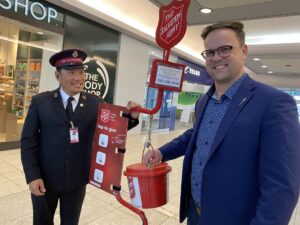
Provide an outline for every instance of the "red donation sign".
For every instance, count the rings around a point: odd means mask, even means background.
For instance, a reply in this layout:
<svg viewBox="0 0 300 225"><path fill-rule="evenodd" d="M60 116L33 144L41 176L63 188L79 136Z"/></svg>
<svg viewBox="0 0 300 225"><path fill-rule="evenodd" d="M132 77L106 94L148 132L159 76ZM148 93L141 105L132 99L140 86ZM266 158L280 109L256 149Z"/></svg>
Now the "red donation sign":
<svg viewBox="0 0 300 225"><path fill-rule="evenodd" d="M106 103L99 103L97 121L94 136L91 164L89 179L89 183L109 193L113 194L113 188L121 188L121 179L127 135L128 119L123 117L122 118L122 113L128 113L127 108L119 106Z"/></svg>
<svg viewBox="0 0 300 225"><path fill-rule="evenodd" d="M160 7L159 14L159 21L156 32L156 41L158 45L164 49L170 49L178 43L183 38L187 28L187 12L190 0L173 0L169 5Z"/></svg>

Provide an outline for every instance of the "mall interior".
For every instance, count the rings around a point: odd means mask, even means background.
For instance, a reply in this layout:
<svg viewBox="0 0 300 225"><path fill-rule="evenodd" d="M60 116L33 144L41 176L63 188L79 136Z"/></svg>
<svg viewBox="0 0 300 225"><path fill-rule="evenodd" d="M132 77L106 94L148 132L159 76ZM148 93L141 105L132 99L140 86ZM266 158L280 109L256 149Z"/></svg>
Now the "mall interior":
<svg viewBox="0 0 300 225"><path fill-rule="evenodd" d="M155 33L159 17L159 7L169 4L171 0L50 0L43 1L34 0L6 0L0 2L0 209L0 224L12 225L19 224L32 224L32 211L29 191L25 179L20 159L20 136L33 95L58 88L58 84L54 75L56 69L49 64L49 59L54 53L64 49L75 48L84 50L89 55L84 63L86 75L85 91L102 97L106 102L123 106L130 100L140 103L144 108L153 109L157 102L157 89L148 86L152 67L152 60L163 58L163 51L155 42ZM194 106L198 98L205 94L213 82L205 69L205 62L200 53L204 50L203 42L200 36L202 29L207 25L220 20L240 20L245 24L246 42L249 47L249 55L246 61L245 71L254 79L279 89L291 95L296 100L300 122L300 30L298 22L300 18L300 7L298 2L285 0L291 3L290 7L279 7L276 0L266 1L225 1L217 4L206 0L191 0L188 16L186 34L179 44L172 48L169 61L186 65L184 79L181 92L164 91L160 110L151 117L147 114L141 114L139 125L128 132L124 165L140 162L145 141L150 129L152 136L152 145L158 147L192 127L194 119ZM80 224L122 224L126 225L143 224L138 216L119 204L114 196L88 184L87 196L83 206ZM180 181L182 165L182 158L170 162L173 171L169 174L169 200L166 205L145 211L149 224L158 225L179 224L179 215ZM300 225L300 212L297 205L289 225ZM124 198L129 199L126 176L122 180L123 188L121 192ZM206 7L211 10L210 14L201 14L200 9ZM55 224L59 224L59 212L56 212Z"/></svg>

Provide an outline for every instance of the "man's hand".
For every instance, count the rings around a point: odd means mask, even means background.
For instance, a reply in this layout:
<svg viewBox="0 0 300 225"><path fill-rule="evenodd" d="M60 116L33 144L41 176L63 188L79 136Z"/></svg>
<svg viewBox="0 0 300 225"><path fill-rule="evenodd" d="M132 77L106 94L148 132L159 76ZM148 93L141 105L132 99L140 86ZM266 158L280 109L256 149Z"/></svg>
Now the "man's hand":
<svg viewBox="0 0 300 225"><path fill-rule="evenodd" d="M155 149L153 150L148 150L143 156L143 162L146 167L152 167L156 165L161 162L162 158L162 154L159 149Z"/></svg>
<svg viewBox="0 0 300 225"><path fill-rule="evenodd" d="M36 179L38 180L34 180L29 183L29 189L31 192L33 194L37 196L41 196L45 195L46 191L43 180L41 179Z"/></svg>
<svg viewBox="0 0 300 225"><path fill-rule="evenodd" d="M129 101L127 104L127 109L129 110L136 107L141 107L141 105L135 102ZM139 118L140 112L136 111L130 111L130 114L132 118L137 119Z"/></svg>

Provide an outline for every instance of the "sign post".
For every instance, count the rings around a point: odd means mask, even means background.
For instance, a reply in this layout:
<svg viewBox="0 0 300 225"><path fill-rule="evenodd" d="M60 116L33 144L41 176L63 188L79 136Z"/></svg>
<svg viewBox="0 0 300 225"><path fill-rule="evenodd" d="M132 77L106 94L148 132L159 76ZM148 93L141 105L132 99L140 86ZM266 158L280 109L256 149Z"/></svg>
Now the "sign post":
<svg viewBox="0 0 300 225"><path fill-rule="evenodd" d="M137 111L144 113L154 115L160 108L162 103L163 91L166 90L172 91L176 91L180 92L182 89L182 84L184 76L185 65L176 63L168 62L171 48L180 42L184 36L187 28L187 13L190 2L190 0L174 0L168 5L160 7L159 14L159 20L158 25L156 31L156 41L159 46L163 49L163 60L154 59L152 63L152 68L151 72L150 77L149 87L156 88L158 89L158 93L156 106L152 109L148 109L140 107L133 108L132 110Z"/></svg>
<svg viewBox="0 0 300 225"><path fill-rule="evenodd" d="M167 173L172 170L166 163L162 163L155 168L147 168L141 163L129 166L124 173L128 177L130 193L132 204L129 203L122 198L120 193L121 187L121 181L127 134L127 128L128 120L124 114L128 114L127 109L123 107L100 102L99 106L91 160L91 165L89 179L89 183L115 196L120 203L140 216L144 225L149 225L144 212L136 207L148 208L152 208L160 206L167 203L167 180L168 182ZM162 60L154 60L153 62L149 86L158 89L158 98L156 106L151 110L140 107L131 108L131 111L137 111L147 113L152 115L160 109L164 90L181 91L185 66L181 64L173 63L168 61L170 49L182 39L186 31L187 25L186 20L188 7L191 0L174 0L169 5L160 7L160 16L158 26L156 32L156 41L160 47L164 48L164 55ZM156 199L153 199L150 195L149 190L153 191ZM150 128L149 134L152 132Z"/></svg>

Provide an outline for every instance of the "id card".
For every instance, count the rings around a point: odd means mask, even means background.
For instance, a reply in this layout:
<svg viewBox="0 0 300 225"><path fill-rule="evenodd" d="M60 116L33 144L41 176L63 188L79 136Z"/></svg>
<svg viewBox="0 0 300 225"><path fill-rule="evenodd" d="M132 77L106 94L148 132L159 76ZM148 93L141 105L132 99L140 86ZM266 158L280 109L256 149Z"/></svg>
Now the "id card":
<svg viewBox="0 0 300 225"><path fill-rule="evenodd" d="M78 143L79 141L79 137L78 128L76 127L72 128L70 128L70 143Z"/></svg>

